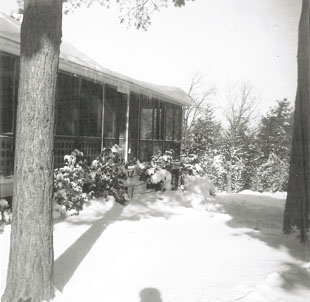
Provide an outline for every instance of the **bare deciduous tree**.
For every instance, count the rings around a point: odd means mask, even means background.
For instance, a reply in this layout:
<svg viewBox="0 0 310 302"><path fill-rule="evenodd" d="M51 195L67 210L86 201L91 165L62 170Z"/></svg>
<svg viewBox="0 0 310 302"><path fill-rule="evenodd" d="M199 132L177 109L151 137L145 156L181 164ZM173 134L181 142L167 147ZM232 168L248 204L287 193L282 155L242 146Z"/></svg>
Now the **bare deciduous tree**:
<svg viewBox="0 0 310 302"><path fill-rule="evenodd" d="M223 143L224 147L224 154L226 161L226 192L232 192L232 180L235 168L239 169L242 165L239 154L243 151L244 145L244 141L250 129L250 123L254 120L258 106L260 101L255 90L251 84L244 82L228 86L226 93L226 98L225 107L221 108L227 123L227 126L224 132L224 139Z"/></svg>
<svg viewBox="0 0 310 302"><path fill-rule="evenodd" d="M201 83L203 78L200 74L195 74L192 78L190 86L187 94L190 98L192 104L184 109L183 120L183 142L185 146L189 139L189 135L194 123L194 121L202 115L203 115L205 109L206 109L211 97L215 94L215 89L213 86L203 89Z"/></svg>
<svg viewBox="0 0 310 302"><path fill-rule="evenodd" d="M231 134L235 134L240 129L244 129L244 126L249 125L252 120L256 117L257 113L258 106L260 102L256 92L254 88L251 84L246 82L236 83L238 84L228 86L226 94L226 98L225 107L222 108L223 113L225 118L228 123L229 130Z"/></svg>

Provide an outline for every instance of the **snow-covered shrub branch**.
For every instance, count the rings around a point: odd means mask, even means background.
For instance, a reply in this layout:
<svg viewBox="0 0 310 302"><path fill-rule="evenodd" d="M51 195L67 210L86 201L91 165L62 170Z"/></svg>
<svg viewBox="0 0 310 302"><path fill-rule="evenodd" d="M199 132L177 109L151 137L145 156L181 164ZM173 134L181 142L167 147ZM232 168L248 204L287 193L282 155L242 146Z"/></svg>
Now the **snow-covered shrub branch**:
<svg viewBox="0 0 310 302"><path fill-rule="evenodd" d="M146 162L141 165L142 169L142 173L141 174L140 179L146 181L149 185L151 184L156 185L163 190L170 190L171 188L172 174L171 174L173 166L173 151L167 151L163 154L158 150L152 157L150 162Z"/></svg>
<svg viewBox="0 0 310 302"><path fill-rule="evenodd" d="M7 200L5 199L0 199L0 225L2 221L4 224L10 220L10 213L11 211L10 206Z"/></svg>
<svg viewBox="0 0 310 302"><path fill-rule="evenodd" d="M188 154L194 154L190 160L190 165L185 162L182 170L190 174L196 164L203 169L197 173L201 175L206 175L215 185L218 191L237 192L248 189L273 191L278 190L286 190L286 186L291 143L293 118L292 107L287 99L279 100L260 121L256 127L253 122L255 110L258 102L251 86L244 84L229 91L227 102L224 113L225 122L221 123L216 120L212 106L208 104L207 109L194 122L183 138L183 148L184 158L188 158Z"/></svg>
<svg viewBox="0 0 310 302"><path fill-rule="evenodd" d="M76 149L69 155L65 155L64 159L65 163L64 167L54 170L54 195L53 197L55 202L54 209L58 214L54 213L54 216L60 216L67 211L77 214L83 209L83 205L88 201L92 195L92 192L85 193L84 186L89 179L88 174L87 160L83 157L83 153Z"/></svg>
<svg viewBox="0 0 310 302"><path fill-rule="evenodd" d="M127 178L127 173L121 155L121 149L116 145L111 148L104 149L100 155L89 166L82 152L78 150L74 150L70 155L65 155L64 159L65 163L64 167L60 168L54 170L54 215L57 218L66 213L77 214L83 209L83 205L93 197L102 195L105 196L110 195L114 197L117 202L124 203L128 200L127 194L122 185L122 181Z"/></svg>
<svg viewBox="0 0 310 302"><path fill-rule="evenodd" d="M273 192L280 191L287 191L288 176L289 166L288 161L282 160L275 154L271 153L267 161L265 162L256 169L256 173L252 181L254 190L262 192L265 191L269 191Z"/></svg>
<svg viewBox="0 0 310 302"><path fill-rule="evenodd" d="M91 164L89 168L89 175L91 184L89 189L94 192L95 196L106 195L110 195L114 197L116 201L123 204L127 202L128 198L127 194L122 185L123 181L127 179L127 172L122 158L121 149L116 144L111 148L105 148L102 152Z"/></svg>

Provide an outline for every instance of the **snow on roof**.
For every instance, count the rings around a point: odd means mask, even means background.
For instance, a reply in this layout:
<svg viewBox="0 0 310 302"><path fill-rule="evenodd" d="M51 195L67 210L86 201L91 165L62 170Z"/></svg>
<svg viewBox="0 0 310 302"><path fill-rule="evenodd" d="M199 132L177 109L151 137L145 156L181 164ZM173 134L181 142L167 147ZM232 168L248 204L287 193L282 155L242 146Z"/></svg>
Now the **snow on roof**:
<svg viewBox="0 0 310 302"><path fill-rule="evenodd" d="M95 81L106 83L117 87L118 91L128 93L131 91L150 96L150 97L159 98L169 102L185 106L191 103L190 99L182 89L175 87L157 85L140 81L113 71L104 67L70 44L66 42L62 42L60 50L60 56L59 69L67 72L86 77ZM2 12L0 12L0 50L19 56L20 51L20 23Z"/></svg>

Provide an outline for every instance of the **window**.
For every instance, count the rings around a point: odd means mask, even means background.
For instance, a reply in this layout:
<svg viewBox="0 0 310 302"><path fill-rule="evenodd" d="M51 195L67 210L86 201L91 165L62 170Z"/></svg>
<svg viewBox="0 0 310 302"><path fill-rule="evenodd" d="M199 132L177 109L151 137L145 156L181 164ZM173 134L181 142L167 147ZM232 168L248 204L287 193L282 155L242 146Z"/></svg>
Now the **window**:
<svg viewBox="0 0 310 302"><path fill-rule="evenodd" d="M79 112L79 79L73 76L68 75L59 73L58 75L56 105L57 109L56 118L56 135L62 135L73 136L77 135L78 128Z"/></svg>
<svg viewBox="0 0 310 302"><path fill-rule="evenodd" d="M14 96L14 79L15 59L12 57L1 55L0 58L0 133L4 134L5 133L13 133L13 120Z"/></svg>
<svg viewBox="0 0 310 302"><path fill-rule="evenodd" d="M104 114L104 137L109 138L115 138L116 136L116 122L117 102L117 89L111 86L107 85L105 87Z"/></svg>
<svg viewBox="0 0 310 302"><path fill-rule="evenodd" d="M81 86L80 99L80 135L83 136L97 137L101 137L102 121L102 101L103 87L101 84L97 84L86 80L82 80Z"/></svg>

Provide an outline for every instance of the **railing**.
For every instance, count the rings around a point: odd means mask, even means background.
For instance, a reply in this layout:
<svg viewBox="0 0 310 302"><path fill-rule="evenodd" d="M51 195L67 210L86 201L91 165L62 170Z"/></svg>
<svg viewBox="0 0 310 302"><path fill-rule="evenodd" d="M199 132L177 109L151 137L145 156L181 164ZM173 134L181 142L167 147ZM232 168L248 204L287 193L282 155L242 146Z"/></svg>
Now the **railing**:
<svg viewBox="0 0 310 302"><path fill-rule="evenodd" d="M11 175L13 174L14 166L14 137L12 136L6 136L0 135L0 175L6 176Z"/></svg>

